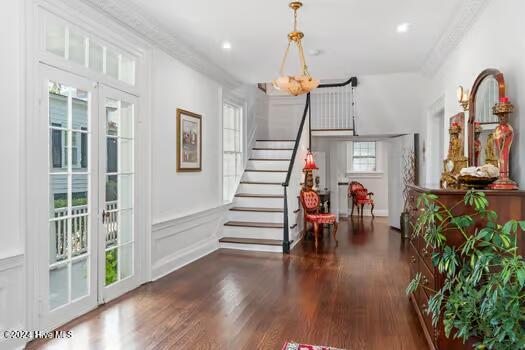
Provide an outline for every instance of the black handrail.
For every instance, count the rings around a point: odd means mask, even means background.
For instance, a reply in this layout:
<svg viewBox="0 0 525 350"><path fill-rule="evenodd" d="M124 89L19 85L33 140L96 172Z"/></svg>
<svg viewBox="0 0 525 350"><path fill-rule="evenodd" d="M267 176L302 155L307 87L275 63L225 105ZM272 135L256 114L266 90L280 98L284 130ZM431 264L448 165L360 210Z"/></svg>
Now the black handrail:
<svg viewBox="0 0 525 350"><path fill-rule="evenodd" d="M294 146L285 181L282 185L284 190L284 214L283 249L283 253L289 253L291 244L292 243L289 239L288 211L287 198L287 188L289 184L298 149L307 114L311 123L311 98L309 92L306 97L306 101L298 132L296 137ZM340 83L324 84L320 84L317 88L343 87L351 83L352 87L356 87L358 82L356 77L352 77L344 82ZM309 145L308 149L310 150L311 144L311 124L309 127Z"/></svg>

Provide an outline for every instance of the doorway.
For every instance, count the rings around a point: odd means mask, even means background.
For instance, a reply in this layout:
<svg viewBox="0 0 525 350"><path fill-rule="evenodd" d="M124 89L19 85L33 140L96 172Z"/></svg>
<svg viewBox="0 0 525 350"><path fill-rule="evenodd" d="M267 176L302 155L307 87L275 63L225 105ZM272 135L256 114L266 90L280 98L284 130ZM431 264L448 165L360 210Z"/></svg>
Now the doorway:
<svg viewBox="0 0 525 350"><path fill-rule="evenodd" d="M136 240L137 218L134 211L136 194L135 163L136 145L135 138L138 98L130 94L68 72L41 64L41 87L37 130L42 137L38 142L41 146L36 151L42 161L38 162L38 174L32 174L39 185L37 225L47 234L38 235L38 264L39 326L49 329L66 322L138 286L140 282L138 246Z"/></svg>

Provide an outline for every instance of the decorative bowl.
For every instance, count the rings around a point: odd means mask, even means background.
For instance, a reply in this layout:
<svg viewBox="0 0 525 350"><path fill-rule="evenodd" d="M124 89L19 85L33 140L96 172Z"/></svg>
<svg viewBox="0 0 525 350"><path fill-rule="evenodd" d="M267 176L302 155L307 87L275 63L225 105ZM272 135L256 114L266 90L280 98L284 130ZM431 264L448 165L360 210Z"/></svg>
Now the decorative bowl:
<svg viewBox="0 0 525 350"><path fill-rule="evenodd" d="M465 187L469 189L483 189L485 188L499 178L497 177L483 177L468 175L460 175L458 178L459 183Z"/></svg>

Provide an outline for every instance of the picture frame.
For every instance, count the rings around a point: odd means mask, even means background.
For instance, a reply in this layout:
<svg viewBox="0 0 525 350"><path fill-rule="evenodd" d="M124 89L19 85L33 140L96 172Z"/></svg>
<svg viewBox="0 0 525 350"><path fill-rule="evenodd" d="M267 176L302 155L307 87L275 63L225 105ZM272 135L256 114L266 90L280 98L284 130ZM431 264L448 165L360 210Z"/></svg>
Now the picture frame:
<svg viewBox="0 0 525 350"><path fill-rule="evenodd" d="M176 112L177 116L177 172L198 172L202 170L202 116L198 114L182 109L178 108Z"/></svg>

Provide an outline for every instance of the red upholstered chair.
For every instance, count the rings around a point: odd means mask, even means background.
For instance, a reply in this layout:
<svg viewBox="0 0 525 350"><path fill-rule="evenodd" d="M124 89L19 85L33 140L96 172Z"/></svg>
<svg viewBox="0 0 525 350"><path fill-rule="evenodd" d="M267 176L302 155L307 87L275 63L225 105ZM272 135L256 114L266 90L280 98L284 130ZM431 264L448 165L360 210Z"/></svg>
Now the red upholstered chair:
<svg viewBox="0 0 525 350"><path fill-rule="evenodd" d="M338 227L335 214L323 213L319 213L319 206L320 200L319 196L316 191L310 190L302 190L300 194L300 198L302 206L304 210L305 234L307 231L307 223L309 222L313 224L314 231L315 245L316 249L318 245L319 224L331 224L334 226L333 230L333 234L334 240L338 243L336 236L337 231Z"/></svg>
<svg viewBox="0 0 525 350"><path fill-rule="evenodd" d="M363 216L363 211L364 205L371 205L371 214L373 218L374 216L373 212L374 208L374 202L372 198L374 193L370 192L360 183L356 181L352 181L349 185L348 192L349 198L352 202L352 209L350 215L353 217L354 207L357 207L358 213L359 216L359 210L361 207L361 216Z"/></svg>

